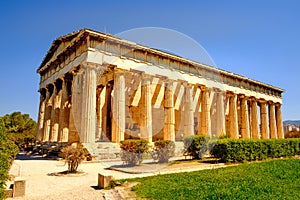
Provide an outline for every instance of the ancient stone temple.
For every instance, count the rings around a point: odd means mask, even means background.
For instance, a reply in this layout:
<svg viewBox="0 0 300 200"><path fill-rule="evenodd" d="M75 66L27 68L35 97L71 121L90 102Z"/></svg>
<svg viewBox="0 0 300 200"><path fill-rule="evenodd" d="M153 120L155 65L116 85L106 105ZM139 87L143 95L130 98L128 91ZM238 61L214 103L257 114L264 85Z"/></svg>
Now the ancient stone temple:
<svg viewBox="0 0 300 200"><path fill-rule="evenodd" d="M284 138L281 111L282 100L281 95L283 90L273 86L187 59L162 51L141 45L106 34L87 29L83 29L78 31L55 39L37 71L40 75L40 103L39 108L37 141L44 142L80 142L84 143L105 142L117 143L122 140L133 138L142 138L151 142L160 139L166 139L174 141L182 141L184 137L196 134L202 134L216 136L227 134L234 138Z"/></svg>

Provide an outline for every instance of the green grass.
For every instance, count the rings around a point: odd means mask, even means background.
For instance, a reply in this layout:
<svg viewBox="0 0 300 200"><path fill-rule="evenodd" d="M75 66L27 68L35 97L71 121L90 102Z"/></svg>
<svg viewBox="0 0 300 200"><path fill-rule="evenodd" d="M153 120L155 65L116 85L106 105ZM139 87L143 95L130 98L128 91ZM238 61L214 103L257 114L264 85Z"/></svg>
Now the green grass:
<svg viewBox="0 0 300 200"><path fill-rule="evenodd" d="M244 164L223 168L185 173L169 174L143 178L129 179L126 181L135 181L142 183L132 188L132 190L136 192L139 197L153 199L266 199L300 199L300 159L288 159L286 160L274 160L266 162Z"/></svg>

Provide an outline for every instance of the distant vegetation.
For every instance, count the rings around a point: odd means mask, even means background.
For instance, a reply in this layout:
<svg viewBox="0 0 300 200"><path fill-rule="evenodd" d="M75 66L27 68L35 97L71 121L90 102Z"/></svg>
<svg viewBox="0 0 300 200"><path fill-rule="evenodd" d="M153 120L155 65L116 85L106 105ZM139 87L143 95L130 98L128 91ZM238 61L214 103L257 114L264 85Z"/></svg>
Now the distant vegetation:
<svg viewBox="0 0 300 200"><path fill-rule="evenodd" d="M127 179L127 181L134 182L139 182L142 183L132 188L140 198L159 199L229 199L227 200L236 199L300 199L299 187L300 183L300 159L290 159L288 160L276 160L265 162L246 164L242 164L237 166L199 171L186 173L169 174L132 179Z"/></svg>
<svg viewBox="0 0 300 200"><path fill-rule="evenodd" d="M18 147L21 150L25 148L30 144L35 142L37 124L33 119L32 120L28 114L23 114L20 112L12 112L14 113L4 115L4 116L0 117L1 122L2 120L3 126L3 130L6 137L15 143Z"/></svg>

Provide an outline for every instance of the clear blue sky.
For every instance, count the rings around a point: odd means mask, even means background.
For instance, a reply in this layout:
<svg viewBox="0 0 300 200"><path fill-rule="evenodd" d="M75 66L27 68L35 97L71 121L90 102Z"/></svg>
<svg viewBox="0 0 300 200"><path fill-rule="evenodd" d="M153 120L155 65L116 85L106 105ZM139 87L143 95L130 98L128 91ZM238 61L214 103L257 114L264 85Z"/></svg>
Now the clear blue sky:
<svg viewBox="0 0 300 200"><path fill-rule="evenodd" d="M36 71L52 42L55 38L85 27L99 31L104 31L104 27L108 33L114 34L134 28L143 27L160 27L172 29L188 35L202 45L214 60L218 68L237 73L287 90L283 95L283 119L300 119L300 90L299 86L300 64L300 4L298 0L276 1L253 0L249 1L216 1L212 0L178 1L85 1L71 0L59 1L55 0L47 1L34 0L20 1L0 1L0 17L1 21L0 44L1 59L0 88L0 116L17 110L29 114L36 120L39 100L38 88L39 76Z"/></svg>

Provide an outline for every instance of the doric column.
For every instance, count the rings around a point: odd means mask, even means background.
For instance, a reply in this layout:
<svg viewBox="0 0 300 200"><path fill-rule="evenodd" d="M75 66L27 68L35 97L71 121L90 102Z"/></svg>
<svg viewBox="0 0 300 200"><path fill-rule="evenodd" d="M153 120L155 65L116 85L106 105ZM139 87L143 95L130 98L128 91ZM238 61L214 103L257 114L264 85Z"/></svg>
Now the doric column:
<svg viewBox="0 0 300 200"><path fill-rule="evenodd" d="M184 107L184 137L191 135L194 135L194 114L192 104L193 97L192 96L192 88L190 84L186 83L184 83L185 90Z"/></svg>
<svg viewBox="0 0 300 200"><path fill-rule="evenodd" d="M38 125L36 137L36 141L42 141L43 137L44 118L45 116L45 103L46 95L46 91L44 88L40 90L40 101L39 110L38 121Z"/></svg>
<svg viewBox="0 0 300 200"><path fill-rule="evenodd" d="M237 95L235 94L230 94L229 99L229 125L230 133L229 133L231 138L239 139L238 125L238 121L237 106Z"/></svg>
<svg viewBox="0 0 300 200"><path fill-rule="evenodd" d="M124 140L125 124L125 79L124 72L120 71L116 71L114 75L114 86L113 93L114 91L113 102L113 109L112 107L113 112L113 116L112 135L112 142L117 142L117 143L123 140Z"/></svg>
<svg viewBox="0 0 300 200"><path fill-rule="evenodd" d="M259 138L259 127L258 114L257 103L256 99L252 99L251 104L251 132L252 138Z"/></svg>
<svg viewBox="0 0 300 200"><path fill-rule="evenodd" d="M217 136L224 135L226 134L225 115L224 108L224 96L223 92L219 91L215 94L217 94L216 114L216 132Z"/></svg>
<svg viewBox="0 0 300 200"><path fill-rule="evenodd" d="M269 134L268 119L266 106L266 102L265 100L261 100L260 103L260 107L261 123L261 138L263 139L267 139L269 138Z"/></svg>
<svg viewBox="0 0 300 200"><path fill-rule="evenodd" d="M269 102L269 117L270 133L270 137L273 138L277 138L277 129L276 125L275 110L275 106L273 102Z"/></svg>
<svg viewBox="0 0 300 200"><path fill-rule="evenodd" d="M52 101L53 108L51 114L51 127L50 140L51 142L55 142L58 141L59 123L59 117L61 97L61 92L62 94L61 87L61 80L59 79L54 83L54 87Z"/></svg>
<svg viewBox="0 0 300 200"><path fill-rule="evenodd" d="M52 102L52 98L51 98L53 90L53 85L51 84L47 86L46 94L45 105L45 110L44 127L43 131L44 131L42 139L43 142L45 142L49 141L50 128L51 122Z"/></svg>
<svg viewBox="0 0 300 200"><path fill-rule="evenodd" d="M97 140L101 140L102 139L104 135L103 134L102 124L103 120L102 121L103 117L102 110L105 100L105 96L106 88L107 87L101 86L97 88L97 94L96 92L97 98L96 108L97 122L97 134L96 136Z"/></svg>
<svg viewBox="0 0 300 200"><path fill-rule="evenodd" d="M278 102L276 105L275 103L275 108L276 120L277 130L278 138L284 138L284 134L282 120L281 106Z"/></svg>
<svg viewBox="0 0 300 200"><path fill-rule="evenodd" d="M149 76L144 74L142 76L141 95L142 113L141 111L142 118L140 130L141 132L141 138L150 141L148 142L152 142L152 105L151 101L152 97L151 92L151 80Z"/></svg>
<svg viewBox="0 0 300 200"><path fill-rule="evenodd" d="M211 136L211 126L210 113L209 96L209 89L206 87L202 87L201 90L202 90L201 101L201 131L203 135L206 135Z"/></svg>
<svg viewBox="0 0 300 200"><path fill-rule="evenodd" d="M173 83L171 82L167 82L165 83L164 102L164 110L165 114L164 129L164 140L168 140L175 141L175 117L174 100L173 87Z"/></svg>
<svg viewBox="0 0 300 200"><path fill-rule="evenodd" d="M59 132L58 141L61 142L68 142L69 130L69 124L70 110L70 106L68 90L68 85L69 79L66 77L65 76L62 80L61 98L59 114Z"/></svg>
<svg viewBox="0 0 300 200"><path fill-rule="evenodd" d="M242 138L250 138L249 122L248 109L248 104L247 97L243 96L241 96L241 121L242 119L241 126L241 134Z"/></svg>
<svg viewBox="0 0 300 200"><path fill-rule="evenodd" d="M82 92L81 113L81 118L80 137L80 141L83 143L94 143L95 141L96 125L96 70L94 67L86 65L82 65L79 73L82 73L82 79L83 77L82 86Z"/></svg>

